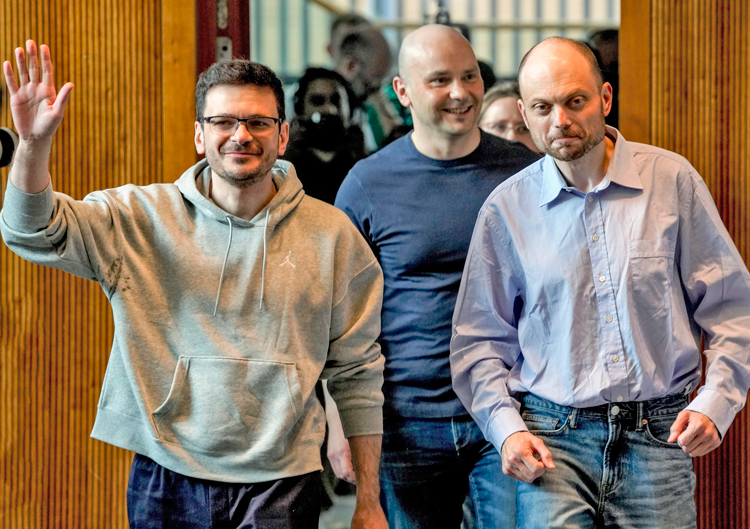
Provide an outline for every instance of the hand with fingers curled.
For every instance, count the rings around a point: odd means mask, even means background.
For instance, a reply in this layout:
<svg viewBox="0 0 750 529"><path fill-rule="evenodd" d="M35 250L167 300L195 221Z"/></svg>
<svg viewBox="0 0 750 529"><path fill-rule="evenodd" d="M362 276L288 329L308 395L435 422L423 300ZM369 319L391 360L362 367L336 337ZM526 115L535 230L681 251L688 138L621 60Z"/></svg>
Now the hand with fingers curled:
<svg viewBox="0 0 750 529"><path fill-rule="evenodd" d="M714 450L721 444L722 440L716 427L712 420L702 413L689 410L683 410L678 415L671 427L668 442L671 443L676 441L681 448L693 457L699 457L707 454Z"/></svg>
<svg viewBox="0 0 750 529"><path fill-rule="evenodd" d="M20 47L15 49L15 57L18 70L18 78L16 79L10 61L3 62L3 70L10 95L10 107L15 127L21 140L28 142L50 140L56 131L63 118L66 105L73 87L73 83L66 83L57 94L55 89L53 67L49 48L45 45L41 45L37 53L36 43L29 39L26 43L26 52Z"/></svg>
<svg viewBox="0 0 750 529"><path fill-rule="evenodd" d="M526 431L519 431L510 435L503 444L501 450L503 472L507 475L523 482L531 483L547 471L555 468L551 453L540 438Z"/></svg>
<svg viewBox="0 0 750 529"><path fill-rule="evenodd" d="M339 478L356 485L356 477L353 468L351 450L348 440L344 437L343 430L339 429L338 430L330 429L329 433L327 453L328 458L335 475Z"/></svg>

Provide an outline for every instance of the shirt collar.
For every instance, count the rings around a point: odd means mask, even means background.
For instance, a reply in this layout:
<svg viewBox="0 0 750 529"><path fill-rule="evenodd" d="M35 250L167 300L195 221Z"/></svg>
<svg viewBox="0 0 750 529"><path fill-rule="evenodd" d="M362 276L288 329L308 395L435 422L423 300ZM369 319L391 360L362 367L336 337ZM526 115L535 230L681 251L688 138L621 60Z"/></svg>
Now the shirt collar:
<svg viewBox="0 0 750 529"><path fill-rule="evenodd" d="M606 126L606 135L614 142L615 148L603 181L604 187L608 185L607 181L626 187L637 189L644 189L627 142L619 131L613 127ZM543 170L540 200L540 207L544 206L555 200L564 189L569 187L559 170L554 160L550 155L546 155L543 161ZM603 186L601 182L597 187Z"/></svg>

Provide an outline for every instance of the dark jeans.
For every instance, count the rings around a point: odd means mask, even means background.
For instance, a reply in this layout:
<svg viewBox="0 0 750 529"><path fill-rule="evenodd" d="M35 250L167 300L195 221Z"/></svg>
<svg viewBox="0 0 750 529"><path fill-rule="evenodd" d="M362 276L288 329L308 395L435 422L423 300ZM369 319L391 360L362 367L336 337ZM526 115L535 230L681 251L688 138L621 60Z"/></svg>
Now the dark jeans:
<svg viewBox="0 0 750 529"><path fill-rule="evenodd" d="M611 404L587 408L572 408L558 405L528 394L522 401L521 413L531 433L541 438L552 454L556 469L547 471L531 484L518 482L518 526L522 529L549 529L574 527L584 529L692 529L696 527L696 511L694 499L695 478L692 458L675 443L666 443L670 428L678 413L688 405L688 397L684 395L671 396L648 401Z"/></svg>
<svg viewBox="0 0 750 529"><path fill-rule="evenodd" d="M479 428L469 416L440 419L420 419L397 417L385 417L381 464L381 500L391 529L458 529L462 519L462 505L468 491L474 507L477 527L485 529L515 529L515 481L502 473L500 454L483 436Z"/></svg>
<svg viewBox="0 0 750 529"><path fill-rule="evenodd" d="M275 529L317 529L320 512L321 485L319 472L267 482L250 484L226 483L193 478L170 471L144 456L136 454L132 463L127 492L127 507L131 529L248 529L252 528Z"/></svg>

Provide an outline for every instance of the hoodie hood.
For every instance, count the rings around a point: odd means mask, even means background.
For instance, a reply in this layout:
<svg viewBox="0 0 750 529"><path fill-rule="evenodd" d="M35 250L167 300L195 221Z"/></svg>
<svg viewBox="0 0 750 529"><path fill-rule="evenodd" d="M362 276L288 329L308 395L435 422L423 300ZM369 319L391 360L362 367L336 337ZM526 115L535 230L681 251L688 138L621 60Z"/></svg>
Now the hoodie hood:
<svg viewBox="0 0 750 529"><path fill-rule="evenodd" d="M271 170L273 181L278 191L268 205L264 208L250 221L233 215L225 211L208 198L208 191L213 172L205 158L185 171L175 183L184 197L204 214L224 224L228 224L231 218L232 226L241 228L267 225L271 229L277 225L291 213L299 204L305 194L294 168L290 162L283 160L277 160Z"/></svg>
<svg viewBox="0 0 750 529"><path fill-rule="evenodd" d="M277 191L269 203L251 220L243 219L225 211L208 198L211 179L214 173L205 158L189 169L177 180L176 185L187 201L191 203L205 215L223 224L228 225L226 250L219 278L213 315L217 316L227 264L232 246L233 229L263 227L263 254L261 270L259 309L263 308L264 297L268 231L271 230L283 220L298 206L305 194L292 164L283 160L277 160L271 170L273 181Z"/></svg>

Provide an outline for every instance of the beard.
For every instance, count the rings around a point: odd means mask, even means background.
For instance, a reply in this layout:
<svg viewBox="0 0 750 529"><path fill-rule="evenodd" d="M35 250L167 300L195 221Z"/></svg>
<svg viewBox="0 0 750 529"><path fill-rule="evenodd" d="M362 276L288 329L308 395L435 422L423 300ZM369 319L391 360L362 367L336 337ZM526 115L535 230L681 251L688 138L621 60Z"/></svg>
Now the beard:
<svg viewBox="0 0 750 529"><path fill-rule="evenodd" d="M231 185L238 188L245 188L250 187L262 181L275 164L277 157L275 151L267 152L260 148L260 152L248 151L252 153L260 156L258 165L253 169L245 169L240 165L236 164L230 159L222 158L221 154L214 151L206 151L206 157L213 173ZM246 150L223 148L220 152L224 154L235 152L249 152Z"/></svg>
<svg viewBox="0 0 750 529"><path fill-rule="evenodd" d="M603 141L606 134L605 123L605 117L603 111L600 113L601 119L592 130L588 131L576 128L567 128L545 137L540 138L532 133L532 140L542 154L548 154L557 160L565 162L573 161L581 158ZM583 141L577 148L573 149L569 147L553 147L554 141L562 138L579 138Z"/></svg>

